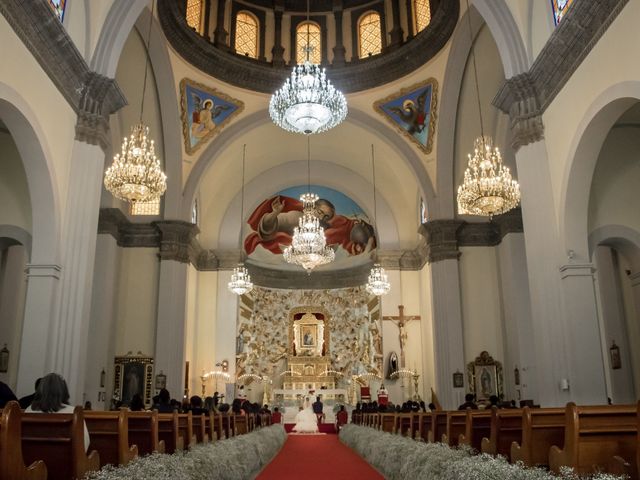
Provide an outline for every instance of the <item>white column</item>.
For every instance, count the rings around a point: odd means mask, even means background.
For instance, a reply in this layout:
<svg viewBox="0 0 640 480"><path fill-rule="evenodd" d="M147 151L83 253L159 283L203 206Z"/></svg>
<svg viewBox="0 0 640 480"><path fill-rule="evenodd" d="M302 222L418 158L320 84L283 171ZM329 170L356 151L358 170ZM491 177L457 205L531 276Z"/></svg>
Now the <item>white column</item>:
<svg viewBox="0 0 640 480"><path fill-rule="evenodd" d="M456 409L464 400L465 389L461 388L453 389L453 375L457 370L465 375L465 386L466 382L464 351L464 343L460 294L460 279L457 259L445 259L430 264L431 275L433 332L435 360L435 371L436 393L443 408L448 409Z"/></svg>
<svg viewBox="0 0 640 480"><path fill-rule="evenodd" d="M505 399L537 399L534 346L531 341L533 337L533 331L524 235L523 233L509 233L502 240L497 249L500 273L504 321L504 346L505 356L504 365ZM517 366L520 376L520 385L515 385L514 370Z"/></svg>
<svg viewBox="0 0 640 480"><path fill-rule="evenodd" d="M48 354L48 368L64 376L68 384L72 403L78 404L82 401L85 375L87 347L89 331L89 320L98 219L104 161L104 153L100 147L75 140L73 147L69 177L69 188L67 193L62 242L62 257L63 269L61 281L59 308L53 311L57 316L55 327L50 333L49 343L51 348Z"/></svg>
<svg viewBox="0 0 640 480"><path fill-rule="evenodd" d="M236 371L236 364L235 360L236 352L236 342L238 314L238 304L239 300L238 296L228 290L228 283L231 279L232 271L226 270L218 271L217 288L216 318L215 327L215 359L217 363L223 360L228 360L229 364L229 374L231 378L230 382L234 382ZM230 404L233 399L225 399Z"/></svg>
<svg viewBox="0 0 640 480"><path fill-rule="evenodd" d="M48 350L51 344L50 338L56 328L56 316L52 314L57 306L58 291L60 284L61 267L58 265L28 264L26 269L27 275L27 290L18 369L18 378L16 394L19 397L33 393L35 380L50 372L51 367L48 361Z"/></svg>
<svg viewBox="0 0 640 480"><path fill-rule="evenodd" d="M155 375L162 371L167 377L167 387L173 398L182 399L184 392L185 344L186 302L187 276L188 264L173 260L161 260L158 300L158 313L155 348ZM198 375L201 373L191 371L189 376Z"/></svg>

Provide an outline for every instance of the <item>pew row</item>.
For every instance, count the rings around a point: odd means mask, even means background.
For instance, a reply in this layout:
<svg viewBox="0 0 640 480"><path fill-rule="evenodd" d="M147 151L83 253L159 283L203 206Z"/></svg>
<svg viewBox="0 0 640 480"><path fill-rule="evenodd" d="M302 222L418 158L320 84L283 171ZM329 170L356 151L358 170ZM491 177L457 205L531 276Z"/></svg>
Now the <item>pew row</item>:
<svg viewBox="0 0 640 480"><path fill-rule="evenodd" d="M117 411L84 411L84 420L90 435L90 443L89 450L96 450L99 454L101 467L108 464L117 465L125 465L138 456L138 448L135 444L130 446L128 436L128 412L124 410Z"/></svg>
<svg viewBox="0 0 640 480"><path fill-rule="evenodd" d="M175 410L173 413L166 413L158 414L158 429L159 439L163 441L165 446L165 453L170 454L184 449L184 441L182 435L180 435L178 420L178 414Z"/></svg>
<svg viewBox="0 0 640 480"><path fill-rule="evenodd" d="M147 455L156 452L161 453L165 453L165 441L159 439L159 433L158 412L155 410L151 412L128 412L127 416L128 424L128 435L129 445L136 445L138 450L138 455Z"/></svg>
<svg viewBox="0 0 640 480"><path fill-rule="evenodd" d="M20 441L22 428L21 423L22 412L21 411L18 402L12 401L6 405L2 411L0 419L0 480L45 480L47 477L47 469L44 462L39 460L26 467L23 459L22 446Z"/></svg>
<svg viewBox="0 0 640 480"><path fill-rule="evenodd" d="M564 441L564 428L565 412L564 408L538 408L532 409L526 406L522 411L522 440L521 445L514 441L511 446L511 463L521 461L527 466L548 466L549 449L554 445L562 445Z"/></svg>
<svg viewBox="0 0 640 480"><path fill-rule="evenodd" d="M487 454L504 456L511 461L511 448L513 441L518 444L522 443L522 423L523 409L500 409L493 407L491 411L491 423L489 436L482 439L481 446L481 452Z"/></svg>

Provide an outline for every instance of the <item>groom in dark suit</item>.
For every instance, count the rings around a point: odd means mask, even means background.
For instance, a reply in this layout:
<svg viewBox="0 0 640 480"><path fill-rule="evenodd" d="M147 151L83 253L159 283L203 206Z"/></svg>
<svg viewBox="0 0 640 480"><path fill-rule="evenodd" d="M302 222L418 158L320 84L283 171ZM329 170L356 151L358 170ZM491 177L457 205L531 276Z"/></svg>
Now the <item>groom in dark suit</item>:
<svg viewBox="0 0 640 480"><path fill-rule="evenodd" d="M315 401L312 405L313 412L315 413L318 420L318 424L322 423L323 413L323 404L320 399L320 396L317 396Z"/></svg>

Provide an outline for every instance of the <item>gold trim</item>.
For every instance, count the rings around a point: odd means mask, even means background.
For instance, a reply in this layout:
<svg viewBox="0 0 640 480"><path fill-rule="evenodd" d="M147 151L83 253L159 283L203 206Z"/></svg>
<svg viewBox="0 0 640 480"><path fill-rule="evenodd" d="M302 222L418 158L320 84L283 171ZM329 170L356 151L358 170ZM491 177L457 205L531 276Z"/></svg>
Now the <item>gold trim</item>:
<svg viewBox="0 0 640 480"><path fill-rule="evenodd" d="M432 153L433 143L436 129L437 109L438 82L435 78L431 77L426 80L415 84L407 88L403 88L399 91L375 102L373 106L376 111L380 114L399 131L406 136L422 150L426 154ZM421 88L428 85L432 86L431 104L429 113L430 117L429 124L427 146L423 145L412 135L398 124L382 107L382 105Z"/></svg>
<svg viewBox="0 0 640 480"><path fill-rule="evenodd" d="M145 355L139 354L137 355L132 355L118 356L114 357L114 394L120 399L122 399L122 390L124 381L125 369L125 365L129 363L138 363L142 364L144 373L143 386L143 400L146 408L150 408L152 401L152 387L154 358Z"/></svg>
<svg viewBox="0 0 640 480"><path fill-rule="evenodd" d="M329 342L330 336L330 331L329 324L330 324L328 311L322 307L308 306L304 306L300 307L296 307L290 310L289 315L289 335L288 350L293 358L313 358L300 355L293 357L293 351L292 346L294 342L294 315L301 313L321 313L324 317L323 321L324 325L324 337L325 357L330 355L330 346Z"/></svg>
<svg viewBox="0 0 640 480"><path fill-rule="evenodd" d="M216 135L235 117L244 110L244 104L242 101L235 99L216 89L187 78L183 78L180 82L179 86L180 90L180 98L182 127L185 150L188 155L192 155L203 145ZM229 115L219 124L217 124L215 129L207 133L195 146L191 147L190 142L190 131L188 115L188 107L186 95L186 89L187 85L223 99L223 100L236 106L236 110Z"/></svg>

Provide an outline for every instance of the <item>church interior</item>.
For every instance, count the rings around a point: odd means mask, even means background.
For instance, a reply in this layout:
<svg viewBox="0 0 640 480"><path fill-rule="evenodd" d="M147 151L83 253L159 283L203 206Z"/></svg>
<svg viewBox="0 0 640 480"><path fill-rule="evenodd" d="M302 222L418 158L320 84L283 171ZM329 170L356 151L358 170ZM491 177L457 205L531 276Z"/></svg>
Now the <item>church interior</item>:
<svg viewBox="0 0 640 480"><path fill-rule="evenodd" d="M447 449L451 470L491 468L498 478L516 478L515 470L542 464L546 477L599 474L603 478L640 478L640 200L635 194L640 180L640 64L633 59L639 45L640 0L1 0L0 9L0 291L0 400L36 395L26 405L6 403L0 424L0 478L79 478L111 462L124 469L94 473L100 479L132 478L126 450L113 455L96 440L107 418L129 424L129 443L133 445L136 403L156 426L155 441L140 440L134 457L160 465L174 450L190 451L174 464L207 465L218 473L171 478L446 478L426 468L444 453L433 445L468 445L476 451L500 456L483 466L468 450ZM69 392L61 404L84 407L61 414L92 438L79 455L42 454L51 425L34 413L48 396L49 373L58 373ZM545 440L524 438L542 417L553 423ZM299 452L306 448L341 460L303 464ZM406 453L401 461L381 460L390 446ZM241 441L261 444L250 461ZM161 409L165 390L179 412ZM230 458L243 467L219 466L217 458ZM303 412L312 416L310 431L301 428ZM300 467L323 473L305 476Z"/></svg>

